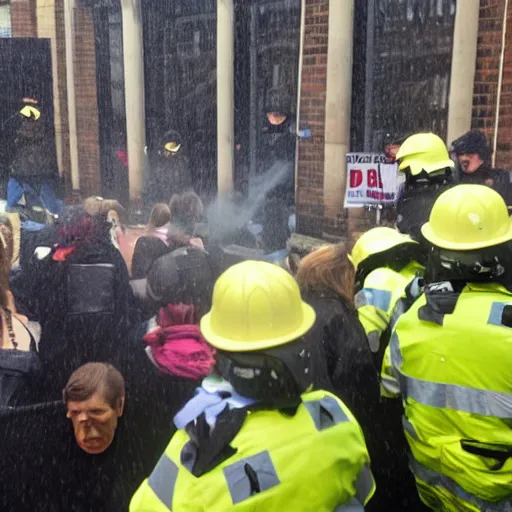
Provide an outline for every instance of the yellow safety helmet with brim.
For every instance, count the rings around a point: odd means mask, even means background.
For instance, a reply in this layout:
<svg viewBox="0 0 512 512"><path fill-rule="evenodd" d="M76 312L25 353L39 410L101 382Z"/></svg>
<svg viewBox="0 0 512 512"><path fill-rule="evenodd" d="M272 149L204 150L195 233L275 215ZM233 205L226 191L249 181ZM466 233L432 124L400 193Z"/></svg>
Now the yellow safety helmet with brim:
<svg viewBox="0 0 512 512"><path fill-rule="evenodd" d="M245 261L231 267L222 274L215 283L211 310L201 320L201 331L206 340L215 348L229 352L249 352L267 349L293 342L310 330L315 321L315 313L311 306L302 301L299 288L294 278L282 268L266 262L258 261Z"/></svg>
<svg viewBox="0 0 512 512"><path fill-rule="evenodd" d="M512 240L512 222L506 205L502 197L495 191L488 186L471 184L465 184L456 186L442 193L434 204L428 222L421 227L422 234L434 246L449 250L472 250L490 247Z"/></svg>
<svg viewBox="0 0 512 512"><path fill-rule="evenodd" d="M403 172L408 170L412 176L417 176L423 172L430 174L441 171L447 168L453 168L455 164L450 158L447 148L444 142L440 137L433 133L418 133L409 137L404 141L396 155L396 159L399 163L399 170Z"/></svg>
<svg viewBox="0 0 512 512"><path fill-rule="evenodd" d="M27 119L36 121L40 119L41 115L41 113L39 109L35 107L30 105L25 105L20 111L20 115L21 115Z"/></svg>
<svg viewBox="0 0 512 512"><path fill-rule="evenodd" d="M350 260L353 264L356 271L363 262L371 256L381 253L402 245L419 245L410 236L401 233L394 229L387 227L375 227L364 233L357 241L354 246L350 255Z"/></svg>

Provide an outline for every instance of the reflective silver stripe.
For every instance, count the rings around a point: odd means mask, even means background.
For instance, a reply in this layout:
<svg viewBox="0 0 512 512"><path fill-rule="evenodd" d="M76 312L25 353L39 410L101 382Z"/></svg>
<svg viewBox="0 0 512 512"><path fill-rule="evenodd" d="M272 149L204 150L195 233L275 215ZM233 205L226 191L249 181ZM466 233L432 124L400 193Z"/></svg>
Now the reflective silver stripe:
<svg viewBox="0 0 512 512"><path fill-rule="evenodd" d="M242 459L223 469L231 496L233 504L239 503L251 497L253 494L267 490L279 484L280 482L268 451L265 451L253 456ZM257 482L251 481L250 475L256 476Z"/></svg>
<svg viewBox="0 0 512 512"><path fill-rule="evenodd" d="M361 503L366 503L371 495L374 488L374 479L369 466L365 465L361 470L358 476L357 480L355 484L356 492L356 499Z"/></svg>
<svg viewBox="0 0 512 512"><path fill-rule="evenodd" d="M502 318L503 312L506 306L512 305L512 303L508 303L494 302L491 307L491 309L487 323L492 325L496 325L500 326L505 327L502 322Z"/></svg>
<svg viewBox="0 0 512 512"><path fill-rule="evenodd" d="M411 469L416 478L430 486L436 486L441 487L447 490L452 494L465 501L474 504L483 512L512 512L512 498L498 502L489 502L481 499L469 493L460 487L457 483L447 476L439 474L427 468L413 459L410 462Z"/></svg>
<svg viewBox="0 0 512 512"><path fill-rule="evenodd" d="M164 453L149 477L148 482L149 486L153 491L161 502L171 511L174 492L179 470L178 466Z"/></svg>
<svg viewBox="0 0 512 512"><path fill-rule="evenodd" d="M400 388L403 396L414 400L424 405L493 417L507 419L512 419L512 394L449 384L436 383L409 377L401 373L399 377Z"/></svg>
<svg viewBox="0 0 512 512"><path fill-rule="evenodd" d="M352 499L347 503L343 505L338 506L334 511L335 512L364 512L364 507L359 501L354 498L350 498Z"/></svg>
<svg viewBox="0 0 512 512"><path fill-rule="evenodd" d="M315 424L315 427L320 431L340 423L350 421L337 400L332 397L327 396L319 400L309 401L304 401L303 404L310 414Z"/></svg>
<svg viewBox="0 0 512 512"><path fill-rule="evenodd" d="M389 393L395 395L399 395L400 393L400 389L397 381L391 377L381 376L381 384L384 389Z"/></svg>
<svg viewBox="0 0 512 512"><path fill-rule="evenodd" d="M399 339L396 331L393 331L391 337L389 345L390 349L390 359L392 367L397 370L401 370L400 369L403 363L403 359L400 348L399 343Z"/></svg>
<svg viewBox="0 0 512 512"><path fill-rule="evenodd" d="M355 297L355 301L356 309L365 305L371 305L377 308L387 312L389 308L391 303L392 293L387 290L383 290L372 288L364 288L358 292Z"/></svg>
<svg viewBox="0 0 512 512"><path fill-rule="evenodd" d="M416 440L418 440L418 436L416 431L414 427L411 422L407 419L405 415L402 418L402 425L405 431L412 437Z"/></svg>

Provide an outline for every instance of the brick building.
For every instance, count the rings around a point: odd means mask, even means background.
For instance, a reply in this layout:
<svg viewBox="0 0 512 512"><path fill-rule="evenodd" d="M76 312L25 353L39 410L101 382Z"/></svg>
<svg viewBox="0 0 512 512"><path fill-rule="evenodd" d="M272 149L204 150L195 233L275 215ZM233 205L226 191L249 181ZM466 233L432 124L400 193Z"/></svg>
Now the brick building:
<svg viewBox="0 0 512 512"><path fill-rule="evenodd" d="M512 7L505 14L507 0L464 0L464 9L458 9L456 0L419 1L343 0L225 0L221 1L141 0L3 0L0 37L47 39L50 43L53 108L57 160L70 195L119 194L123 201L140 199L144 168L144 148L167 123L215 115L222 123L205 123L201 130L212 130L217 142L204 160L221 171L215 174L221 193L239 184L239 168L251 168L257 151L256 116L266 89L277 86L299 100L293 108L299 128L310 128L313 137L297 142L296 177L297 228L300 233L317 237L343 237L367 228L374 217L361 209L343 209L346 151L380 151L385 133L434 130L449 142L471 127L484 130L493 144L496 166L512 169ZM243 159L238 152L241 129L248 151ZM119 150L128 154L128 170L115 157ZM201 84L194 97L187 82L192 77ZM288 22L282 32L267 27L280 26L280 19ZM276 36L275 52L265 39ZM270 68L262 74L257 67L262 62ZM165 89L169 92L162 104L157 104Z"/></svg>
<svg viewBox="0 0 512 512"><path fill-rule="evenodd" d="M326 174L326 119L329 59L328 36L331 12L338 5L328 0L306 0L302 68L300 124L312 128L313 139L299 141L297 208L299 232L315 237L355 235L373 225L375 216L361 209L330 208L326 201L325 192L331 180ZM472 87L472 112L465 106L467 119L448 138L449 108L438 108L426 123L417 125L418 131L434 130L450 142L458 135L471 128L483 130L493 145L496 166L512 170L512 9L508 8L504 25L507 0L480 0L475 7L479 11L473 36L477 49L476 61L460 79ZM373 2L358 2L354 3L353 68L352 108L350 149L378 151L383 148L377 143L358 144L358 134L361 130L358 116L364 116L358 96L364 96L364 83L358 82L358 67L367 50L360 32L370 31L367 8ZM441 11L432 13L432 2L409 2L411 10L406 12L406 2L402 4L401 20L397 2L390 21L402 28L418 16L422 24L427 25L429 16L436 15L435 24L441 46L445 44L447 34L451 36L450 49L454 48L461 30L471 31L473 26L466 18L457 31L455 2L436 2ZM387 63L393 60L393 51L401 53L401 58L406 59L410 50L403 36L392 41L385 54ZM427 40L428 34L416 34L432 53L434 47ZM444 16L449 32L439 33L440 20ZM439 60L446 59L446 51L438 46ZM393 2L375 2L374 7L382 9L383 3L389 6ZM464 7L470 11L474 2L464 2ZM379 52L374 38L373 52ZM396 86L396 80L389 76L392 86ZM406 80L414 83L414 77L408 76ZM375 102L370 102L371 108L378 108ZM340 186L337 194L342 195L343 190ZM404 70L398 67L398 74ZM405 100L402 94L398 100Z"/></svg>

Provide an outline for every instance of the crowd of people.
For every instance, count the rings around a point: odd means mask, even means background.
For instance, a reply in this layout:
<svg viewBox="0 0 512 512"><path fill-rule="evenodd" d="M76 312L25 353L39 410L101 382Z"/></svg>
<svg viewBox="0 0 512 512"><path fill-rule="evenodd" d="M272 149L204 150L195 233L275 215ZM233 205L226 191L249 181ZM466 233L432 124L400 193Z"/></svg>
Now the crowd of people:
<svg viewBox="0 0 512 512"><path fill-rule="evenodd" d="M403 141L395 154L406 180L398 203L398 229L377 226L362 235L349 252L344 244L322 246L286 268L266 262L248 260L225 268L215 259L216 249L198 227L205 218L201 199L190 189L172 197L169 203L156 203L129 262L125 257L127 212L117 201L91 197L79 205L67 207L55 223L37 231L22 230L8 214L0 219L0 313L2 337L0 355L0 449L5 464L0 480L0 510L99 511L299 510L310 511L504 511L512 509L512 386L510 380L512 308L512 224L503 195L494 190L502 177L487 169L481 184L454 178L454 164L443 141L433 134L416 134ZM466 172L475 163L462 143L455 144Z"/></svg>

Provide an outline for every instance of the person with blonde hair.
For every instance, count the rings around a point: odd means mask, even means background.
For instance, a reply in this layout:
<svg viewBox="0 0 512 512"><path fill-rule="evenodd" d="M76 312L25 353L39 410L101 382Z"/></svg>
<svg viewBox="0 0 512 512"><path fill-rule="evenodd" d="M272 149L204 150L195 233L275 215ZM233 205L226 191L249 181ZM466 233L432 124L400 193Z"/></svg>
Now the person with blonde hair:
<svg viewBox="0 0 512 512"><path fill-rule="evenodd" d="M319 381L323 388L334 391L340 395L358 418L366 416L371 409L367 401L378 400L378 372L372 361L372 357L364 331L359 321L353 299L354 281L354 268L348 257L346 250L342 244L323 246L307 255L301 260L296 277L304 300L313 307L316 313L315 327L306 335L313 338L317 349L315 357L323 364L316 365L324 370L322 376L317 375L317 386Z"/></svg>
<svg viewBox="0 0 512 512"><path fill-rule="evenodd" d="M340 244L323 246L307 255L301 260L296 277L304 300L314 308L316 315L315 326L305 336L310 342L312 359L315 363L315 384L338 395L354 414L364 432L372 462L372 468L377 486L377 492L367 507L366 511L401 510L422 510L411 478L408 472L405 456L405 441L400 431L400 422L393 423L397 417L388 414L388 408L383 409L379 395L379 384L378 371L363 327L359 321L354 299L355 269L344 246Z"/></svg>

